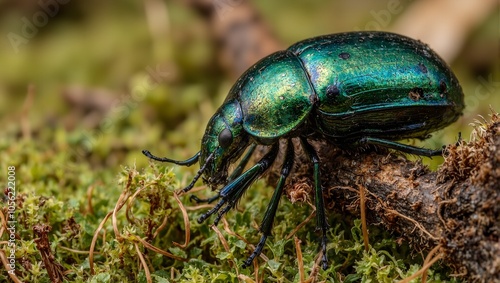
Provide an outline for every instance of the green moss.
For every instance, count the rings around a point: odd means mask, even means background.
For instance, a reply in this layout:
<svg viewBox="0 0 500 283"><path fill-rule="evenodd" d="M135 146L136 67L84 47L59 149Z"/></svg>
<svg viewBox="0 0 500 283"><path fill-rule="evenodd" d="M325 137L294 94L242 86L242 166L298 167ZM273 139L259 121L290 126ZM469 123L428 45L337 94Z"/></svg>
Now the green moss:
<svg viewBox="0 0 500 283"><path fill-rule="evenodd" d="M146 276L138 255L138 249L144 258L153 277L160 282L239 282L238 277L255 279L253 267L242 270L241 265L251 251L249 243L255 244L260 238L257 228L273 190L262 181L255 183L238 206L238 211L232 211L226 216L227 228L221 223L218 228L227 243L228 250L208 223L197 224L194 220L207 209L188 210L191 225L190 234L191 240L185 249L177 246L172 242L183 243L185 230L182 213L173 193L181 185L171 168L152 163L144 168L125 167L116 175L106 170L95 170L66 153L50 147L28 142L21 142L2 147L2 156L6 162L1 163L1 171L6 172L6 166L15 165L18 180L17 225L16 275L26 282L48 282L48 274L43 266L47 264L42 258L33 238L33 226L42 223L50 226L51 230L48 235L53 262L61 265L68 281L85 282L115 282L132 281L145 282ZM317 246L314 220L308 222L294 235L301 240L301 248L306 279L313 269L318 272L318 281L337 282L389 282L409 276L421 267L422 259L420 255L416 255L404 244L397 244L394 237L376 227L370 227L370 250L364 251L360 221L339 215L329 215L333 227L329 232L328 254L332 265L325 272L316 266ZM282 199L274 228L274 237L269 239L264 250L267 262L259 258L259 278L266 278L265 282L299 282L297 252L293 237L287 237L311 212L311 207L304 205L292 204L286 199ZM89 251L94 235L107 213L113 211L119 198L125 195L126 203L116 213L115 223L119 234L115 234L112 217L108 218L99 233L94 251L93 265L94 273L90 270ZM432 282L455 282L437 265L428 272ZM175 260L147 248L138 239L142 239L153 245L187 261ZM194 206L187 195L180 198L185 206ZM213 193L207 190L195 194L207 197ZM162 230L155 234L165 218L167 223ZM92 209L89 209L88 188L92 188L90 198ZM0 281L7 279L4 272L0 277ZM185 175L189 179L193 175L188 171Z"/></svg>

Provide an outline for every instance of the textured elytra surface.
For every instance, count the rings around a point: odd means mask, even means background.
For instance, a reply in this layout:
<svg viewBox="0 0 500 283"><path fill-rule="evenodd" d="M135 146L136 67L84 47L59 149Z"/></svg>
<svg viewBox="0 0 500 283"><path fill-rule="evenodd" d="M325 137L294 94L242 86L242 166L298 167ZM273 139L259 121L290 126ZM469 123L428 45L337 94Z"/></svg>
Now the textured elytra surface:
<svg viewBox="0 0 500 283"><path fill-rule="evenodd" d="M308 39L295 44L289 48L300 58L317 94L319 103L315 113L315 121L320 130L327 135L343 137L361 135L380 136L386 138L395 137L424 136L451 123L457 119L464 107L462 90L457 79L447 64L432 50L424 43L404 36L382 32L351 32L324 36Z"/></svg>

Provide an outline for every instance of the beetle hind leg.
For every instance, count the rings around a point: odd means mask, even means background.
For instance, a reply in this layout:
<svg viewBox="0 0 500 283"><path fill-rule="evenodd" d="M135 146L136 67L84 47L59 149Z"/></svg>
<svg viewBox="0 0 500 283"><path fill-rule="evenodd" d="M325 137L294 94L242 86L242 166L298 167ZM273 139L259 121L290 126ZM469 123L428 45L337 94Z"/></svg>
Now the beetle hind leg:
<svg viewBox="0 0 500 283"><path fill-rule="evenodd" d="M243 264L242 267L246 268L251 265L252 261L261 254L267 239L271 234L272 227L280 199L283 193L283 190L286 179L292 169L294 156L293 143L288 139L286 153L282 168L280 177L278 183L264 215L260 229L262 235L260 240L253 252Z"/></svg>
<svg viewBox="0 0 500 283"><path fill-rule="evenodd" d="M320 172L320 167L319 158L314 148L309 144L305 138L301 138L302 146L304 150L308 155L310 159L313 164L313 170L314 188L315 196L316 216L317 222L316 229L321 231L320 247L322 251L322 257L321 261L323 270L326 270L328 267L327 248L327 244L328 240L326 235L329 225L326 216L323 194L323 189L321 185Z"/></svg>
<svg viewBox="0 0 500 283"><path fill-rule="evenodd" d="M428 157L437 156L441 156L443 153L443 149L439 149L435 150L431 149L417 147L396 142L388 140L370 137L364 137L357 143L364 144L370 144L380 146L387 148L392 149L411 154L419 155Z"/></svg>

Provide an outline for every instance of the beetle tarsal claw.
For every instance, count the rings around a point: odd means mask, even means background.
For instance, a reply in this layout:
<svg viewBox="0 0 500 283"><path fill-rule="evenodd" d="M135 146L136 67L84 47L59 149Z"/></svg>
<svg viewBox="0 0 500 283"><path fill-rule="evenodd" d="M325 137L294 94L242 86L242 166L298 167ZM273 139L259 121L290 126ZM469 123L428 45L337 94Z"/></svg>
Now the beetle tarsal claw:
<svg viewBox="0 0 500 283"><path fill-rule="evenodd" d="M328 265L327 248L327 241L328 241L326 236L323 236L321 240L322 256L322 261L321 259L322 265L323 270L324 270L328 269Z"/></svg>
<svg viewBox="0 0 500 283"><path fill-rule="evenodd" d="M223 198L211 209L202 215L197 219L197 221L200 225L203 222L213 214L219 211L220 208L225 204L226 200Z"/></svg>
<svg viewBox="0 0 500 283"><path fill-rule="evenodd" d="M214 221L214 225L216 225L217 226L219 222L224 215L225 214L231 209L232 205L228 204L228 206L227 204L225 208L224 206L224 209L219 212L215 220Z"/></svg>
<svg viewBox="0 0 500 283"><path fill-rule="evenodd" d="M255 258L261 254L265 244L268 236L264 235L262 235L261 239L252 253L248 258L243 264L242 267L245 268L249 267Z"/></svg>

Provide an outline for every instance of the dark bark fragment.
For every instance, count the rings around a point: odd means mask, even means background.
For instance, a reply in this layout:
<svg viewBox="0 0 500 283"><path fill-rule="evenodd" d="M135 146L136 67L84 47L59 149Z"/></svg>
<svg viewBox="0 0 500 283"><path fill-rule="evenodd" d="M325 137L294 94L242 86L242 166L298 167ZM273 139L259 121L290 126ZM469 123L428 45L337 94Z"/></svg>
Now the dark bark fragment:
<svg viewBox="0 0 500 283"><path fill-rule="evenodd" d="M34 233L35 237L34 241L38 250L40 254L45 268L50 278L51 282L64 282L64 274L65 268L59 263L58 263L51 249L50 242L48 236L48 234L52 228L48 225L44 224L36 224L33 228Z"/></svg>

